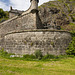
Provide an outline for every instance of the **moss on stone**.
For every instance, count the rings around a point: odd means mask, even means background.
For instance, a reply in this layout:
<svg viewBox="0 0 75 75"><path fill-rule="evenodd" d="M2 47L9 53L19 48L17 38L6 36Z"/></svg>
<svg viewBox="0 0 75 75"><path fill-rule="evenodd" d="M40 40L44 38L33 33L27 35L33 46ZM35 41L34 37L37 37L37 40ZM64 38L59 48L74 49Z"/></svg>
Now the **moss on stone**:
<svg viewBox="0 0 75 75"><path fill-rule="evenodd" d="M30 45L33 46L34 43L32 41Z"/></svg>

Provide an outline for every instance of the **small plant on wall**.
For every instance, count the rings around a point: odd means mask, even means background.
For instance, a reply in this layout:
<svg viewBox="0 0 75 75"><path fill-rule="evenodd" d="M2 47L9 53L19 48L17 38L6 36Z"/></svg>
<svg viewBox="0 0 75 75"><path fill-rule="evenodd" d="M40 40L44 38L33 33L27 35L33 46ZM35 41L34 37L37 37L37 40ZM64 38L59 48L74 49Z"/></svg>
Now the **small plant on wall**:
<svg viewBox="0 0 75 75"><path fill-rule="evenodd" d="M27 44L26 40L25 42L24 40L24 44Z"/></svg>
<svg viewBox="0 0 75 75"><path fill-rule="evenodd" d="M40 60L40 58L41 60L43 56L41 50L36 50L35 53L35 57Z"/></svg>
<svg viewBox="0 0 75 75"><path fill-rule="evenodd" d="M55 46L53 41L51 41L50 44L54 47Z"/></svg>
<svg viewBox="0 0 75 75"><path fill-rule="evenodd" d="M34 43L32 41L31 45L32 47Z"/></svg>

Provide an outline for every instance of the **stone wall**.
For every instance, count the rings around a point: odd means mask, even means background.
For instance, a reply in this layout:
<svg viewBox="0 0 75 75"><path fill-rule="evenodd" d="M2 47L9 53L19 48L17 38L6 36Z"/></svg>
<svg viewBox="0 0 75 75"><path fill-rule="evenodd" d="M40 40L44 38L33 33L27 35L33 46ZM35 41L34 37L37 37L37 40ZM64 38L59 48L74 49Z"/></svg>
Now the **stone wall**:
<svg viewBox="0 0 75 75"><path fill-rule="evenodd" d="M14 16L18 16L18 14L13 13L9 12L9 18L13 18Z"/></svg>
<svg viewBox="0 0 75 75"><path fill-rule="evenodd" d="M36 17L38 16L38 13L31 13L27 14L22 16L22 15L17 17L16 15L15 17L4 22L0 24L0 35L3 35L9 32L17 30L16 31L24 30L29 29L30 29L43 28L41 27L42 25L40 20L38 20L40 19ZM37 18L37 20L35 19ZM39 27L38 28L38 26L39 26Z"/></svg>
<svg viewBox="0 0 75 75"><path fill-rule="evenodd" d="M33 53L37 50L41 50L41 51L43 54L44 55L48 54L46 53L56 55L65 54L65 50L68 46L71 40L71 36L69 32L62 31L58 31L44 30L32 30L34 31L30 30L28 31L27 29L27 31L15 32L9 33L3 38L5 39L1 39L4 41L4 45L3 43L2 46L8 53L23 54L35 54Z"/></svg>

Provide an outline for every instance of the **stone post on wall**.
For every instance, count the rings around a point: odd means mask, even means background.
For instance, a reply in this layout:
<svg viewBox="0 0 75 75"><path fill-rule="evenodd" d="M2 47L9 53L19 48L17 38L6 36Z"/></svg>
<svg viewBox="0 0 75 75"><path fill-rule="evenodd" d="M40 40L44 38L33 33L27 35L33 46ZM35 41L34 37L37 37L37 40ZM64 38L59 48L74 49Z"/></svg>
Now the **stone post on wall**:
<svg viewBox="0 0 75 75"><path fill-rule="evenodd" d="M31 4L31 10L38 10L38 4L39 0L30 0Z"/></svg>

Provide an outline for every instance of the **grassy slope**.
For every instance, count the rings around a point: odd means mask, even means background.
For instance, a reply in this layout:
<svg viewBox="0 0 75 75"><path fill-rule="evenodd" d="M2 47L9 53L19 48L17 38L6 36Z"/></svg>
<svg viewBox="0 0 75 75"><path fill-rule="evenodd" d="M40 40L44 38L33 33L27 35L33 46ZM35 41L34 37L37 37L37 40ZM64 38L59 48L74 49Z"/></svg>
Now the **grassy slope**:
<svg viewBox="0 0 75 75"><path fill-rule="evenodd" d="M42 75L75 75L75 56L74 58L62 59L58 61L29 61L17 60L13 60L0 57L0 75L39 75L37 74Z"/></svg>

